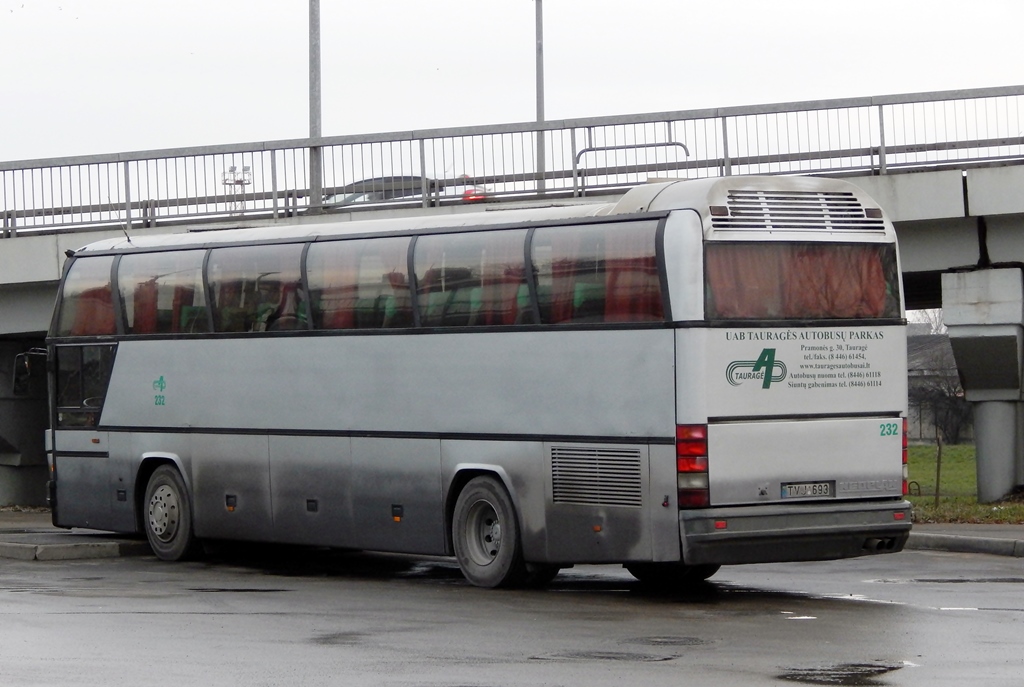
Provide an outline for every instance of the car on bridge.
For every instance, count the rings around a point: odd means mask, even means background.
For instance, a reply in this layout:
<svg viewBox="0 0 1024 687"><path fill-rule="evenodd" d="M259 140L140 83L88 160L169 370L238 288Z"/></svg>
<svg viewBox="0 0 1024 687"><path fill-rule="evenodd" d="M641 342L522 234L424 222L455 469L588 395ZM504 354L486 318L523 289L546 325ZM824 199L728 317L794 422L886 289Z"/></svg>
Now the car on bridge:
<svg viewBox="0 0 1024 687"><path fill-rule="evenodd" d="M323 203L325 209L330 210L343 208L364 207L410 200L422 199L426 192L430 206L453 203L472 203L490 200L490 191L481 185L469 183L471 179L466 175L450 180L443 180L409 175L411 176L392 176L372 178L358 181L333 189L325 195Z"/></svg>

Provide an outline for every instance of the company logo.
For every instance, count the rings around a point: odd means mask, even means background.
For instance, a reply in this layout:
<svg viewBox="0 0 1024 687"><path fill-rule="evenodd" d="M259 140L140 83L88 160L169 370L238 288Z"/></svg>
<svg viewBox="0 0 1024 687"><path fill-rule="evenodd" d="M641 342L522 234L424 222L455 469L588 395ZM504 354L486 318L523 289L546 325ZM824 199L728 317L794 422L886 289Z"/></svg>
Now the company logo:
<svg viewBox="0 0 1024 687"><path fill-rule="evenodd" d="M158 379L154 380L152 384L153 390L158 392L160 392L154 395L154 405L159 406L166 406L166 397L163 393L167 387L167 384L162 374Z"/></svg>
<svg viewBox="0 0 1024 687"><path fill-rule="evenodd" d="M756 361L733 361L727 367L726 374L728 382L734 386L738 386L747 381L760 379L762 388L768 389L773 382L780 382L787 377L787 368L784 362L775 360L775 348L764 348Z"/></svg>

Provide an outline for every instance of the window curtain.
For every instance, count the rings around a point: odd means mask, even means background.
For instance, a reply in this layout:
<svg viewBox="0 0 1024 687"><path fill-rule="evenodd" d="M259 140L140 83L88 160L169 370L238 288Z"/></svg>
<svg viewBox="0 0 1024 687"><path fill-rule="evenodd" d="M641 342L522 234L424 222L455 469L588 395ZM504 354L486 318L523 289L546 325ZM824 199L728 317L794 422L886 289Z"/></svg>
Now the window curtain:
<svg viewBox="0 0 1024 687"><path fill-rule="evenodd" d="M133 334L151 334L158 333L158 291L157 278L153 277L139 283L135 286L133 297L133 321L129 331Z"/></svg>
<svg viewBox="0 0 1024 687"><path fill-rule="evenodd" d="M445 264L444 254L445 242L450 239L442 234L418 238L416 245L414 258L417 302L421 326L440 326L443 322L449 292L456 286L450 282L450 272L452 266Z"/></svg>
<svg viewBox="0 0 1024 687"><path fill-rule="evenodd" d="M786 318L858 318L883 316L885 308L886 284L879 254L875 246L842 245L810 246L792 246L786 267L784 283L786 294Z"/></svg>
<svg viewBox="0 0 1024 687"><path fill-rule="evenodd" d="M655 231L648 227L613 226L606 232L605 249L605 277L606 281L605 322L662 320L664 316L657 262L655 255Z"/></svg>
<svg viewBox="0 0 1024 687"><path fill-rule="evenodd" d="M319 294L320 322L314 323L319 327L326 329L347 329L355 327L356 307L358 296L358 270L360 251L359 242L342 241L335 244L326 245L320 252L322 263L320 271L316 276L322 287ZM311 274L310 281L314 280Z"/></svg>
<svg viewBox="0 0 1024 687"><path fill-rule="evenodd" d="M111 286L107 286L83 290L74 301L74 321L69 334L73 336L86 336L111 335L116 333L116 329L112 301Z"/></svg>
<svg viewBox="0 0 1024 687"><path fill-rule="evenodd" d="M578 256L581 246L582 231L574 228L560 230L552 230L547 233L550 237L551 253L550 273L551 277L551 292L549 296L549 308L541 307L542 314L547 310L547 324L555 324L572 321L574 314L574 306L578 266Z"/></svg>
<svg viewBox="0 0 1024 687"><path fill-rule="evenodd" d="M887 315L887 284L881 254L882 246L825 243L813 244L765 243L761 244L723 243L707 245L705 265L707 283L706 308L707 317L727 319L808 319L881 317Z"/></svg>
<svg viewBox="0 0 1024 687"><path fill-rule="evenodd" d="M778 318L782 316L782 295L779 288L779 277L784 267L779 251L763 244L722 244L707 245L705 267L708 287L707 292L706 312L708 317L728 319L737 318Z"/></svg>
<svg viewBox="0 0 1024 687"><path fill-rule="evenodd" d="M512 325L518 321L520 310L518 300L521 286L525 285L524 231L491 232L486 238L481 258L481 302L479 310L472 323L478 325Z"/></svg>
<svg viewBox="0 0 1024 687"><path fill-rule="evenodd" d="M395 238L393 239L383 239L375 243L380 261L387 272L380 277L386 288L385 311L382 326L386 328L409 327L413 322L412 303L408 271L409 238Z"/></svg>
<svg viewBox="0 0 1024 687"><path fill-rule="evenodd" d="M207 330L205 315L200 318L198 313L193 313L191 317L182 318L182 314L185 308L192 308L196 305L195 300L196 288L188 286L175 286L173 294L171 331L175 333L186 331L195 331L202 332Z"/></svg>

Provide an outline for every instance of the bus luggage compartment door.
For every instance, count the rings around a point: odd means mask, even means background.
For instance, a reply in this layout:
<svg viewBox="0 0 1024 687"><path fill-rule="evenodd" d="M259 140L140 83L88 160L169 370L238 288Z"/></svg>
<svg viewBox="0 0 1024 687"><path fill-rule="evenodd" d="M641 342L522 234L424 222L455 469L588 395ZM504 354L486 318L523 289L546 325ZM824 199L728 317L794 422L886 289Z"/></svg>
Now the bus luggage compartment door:
<svg viewBox="0 0 1024 687"><path fill-rule="evenodd" d="M898 417L862 417L833 419L803 419L714 423L708 427L708 463L711 506L718 506L788 502L831 501L902 496L902 419Z"/></svg>
<svg viewBox="0 0 1024 687"><path fill-rule="evenodd" d="M54 459L55 492L53 496L55 505L54 524L61 527L82 527L96 529L113 529L111 513L111 464L107 432L99 432L91 430L57 430L55 434Z"/></svg>

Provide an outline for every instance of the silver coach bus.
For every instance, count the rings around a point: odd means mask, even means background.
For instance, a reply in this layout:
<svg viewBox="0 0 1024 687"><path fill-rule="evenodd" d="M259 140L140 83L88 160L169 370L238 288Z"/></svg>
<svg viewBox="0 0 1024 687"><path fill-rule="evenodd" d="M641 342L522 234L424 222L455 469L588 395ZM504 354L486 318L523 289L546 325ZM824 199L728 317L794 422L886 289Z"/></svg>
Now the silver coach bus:
<svg viewBox="0 0 1024 687"><path fill-rule="evenodd" d="M455 557L469 582L488 587L543 583L574 563L621 563L640 580L674 585L708 578L723 564L834 559L902 550L911 528L906 492L906 367L905 324L894 230L875 202L846 181L809 178L735 177L654 184L635 188L614 204L485 211L442 216L279 226L98 241L75 252L67 262L49 336L51 411L49 496L55 525L145 534L158 558L175 561L197 554L202 540L248 540Z"/></svg>

